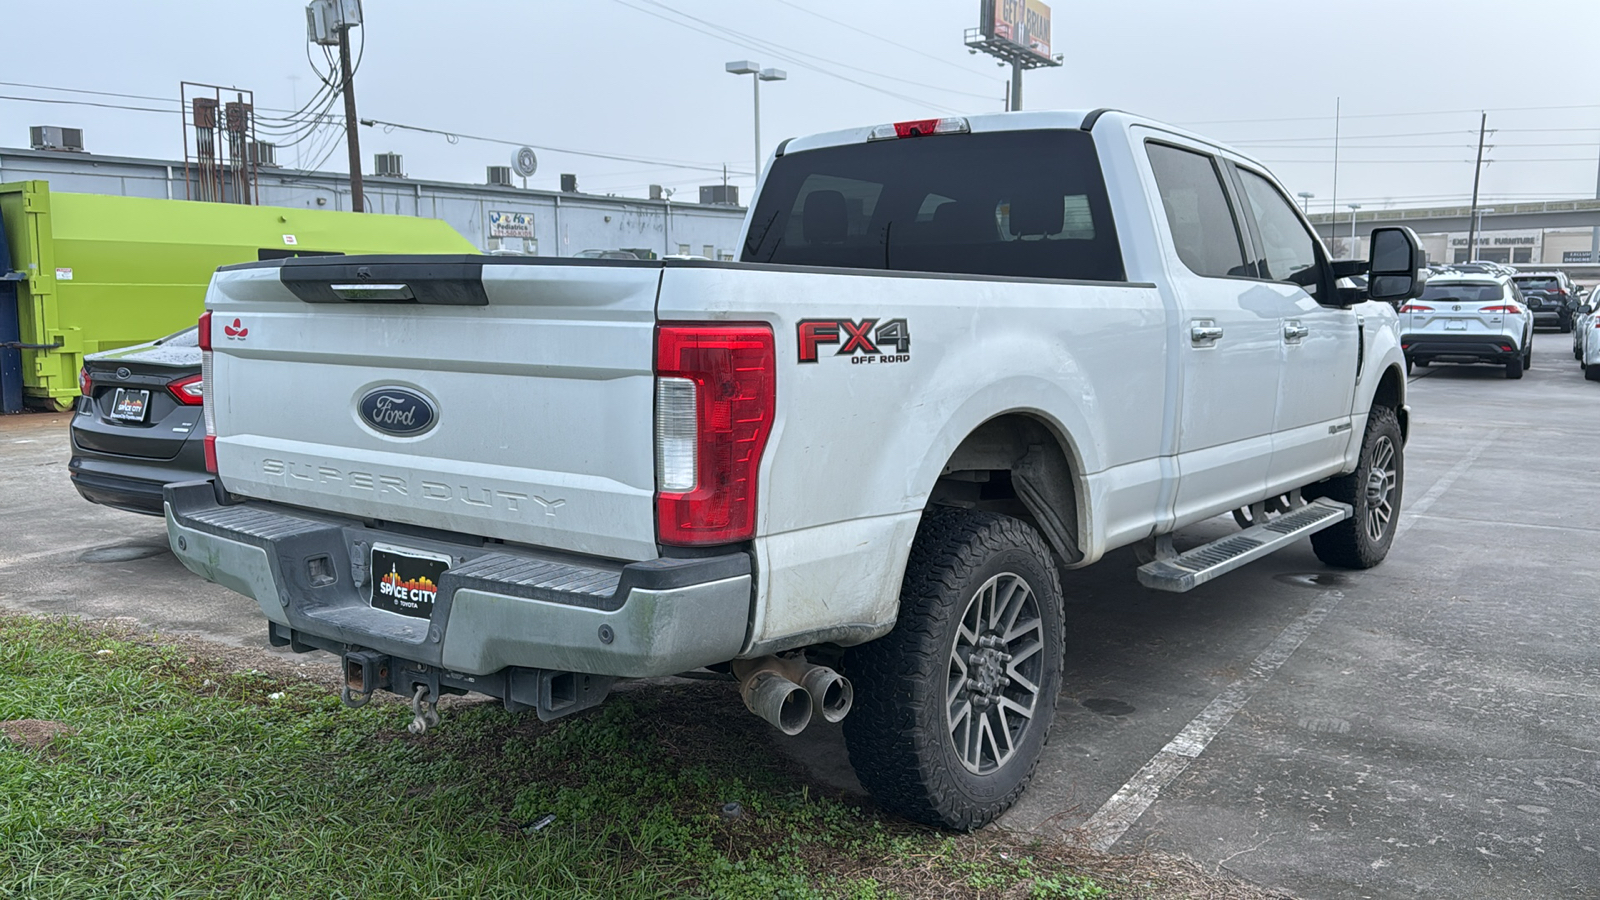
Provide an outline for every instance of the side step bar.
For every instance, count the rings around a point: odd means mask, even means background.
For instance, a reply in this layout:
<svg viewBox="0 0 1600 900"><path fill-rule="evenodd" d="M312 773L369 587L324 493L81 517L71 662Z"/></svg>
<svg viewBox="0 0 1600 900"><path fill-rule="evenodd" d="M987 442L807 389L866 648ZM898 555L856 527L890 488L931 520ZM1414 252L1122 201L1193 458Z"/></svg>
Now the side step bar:
<svg viewBox="0 0 1600 900"><path fill-rule="evenodd" d="M1158 560L1139 567L1137 574L1139 582L1149 588L1172 592L1185 592L1314 533L1351 517L1354 511L1350 505L1320 497L1299 509L1165 560Z"/></svg>

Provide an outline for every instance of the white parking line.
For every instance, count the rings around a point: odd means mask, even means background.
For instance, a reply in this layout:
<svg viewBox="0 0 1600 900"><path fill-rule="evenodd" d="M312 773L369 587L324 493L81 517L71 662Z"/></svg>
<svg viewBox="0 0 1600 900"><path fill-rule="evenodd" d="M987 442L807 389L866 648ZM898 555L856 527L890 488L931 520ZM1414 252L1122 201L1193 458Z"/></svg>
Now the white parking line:
<svg viewBox="0 0 1600 900"><path fill-rule="evenodd" d="M1108 851L1159 797L1161 791L1188 767L1253 696L1294 653L1343 598L1342 592L1327 592L1325 603L1306 612L1284 629L1252 663L1249 673L1230 684L1089 818L1083 827L1094 849ZM1403 515L1395 533L1397 539L1463 476L1482 453L1502 435L1495 429L1483 437Z"/></svg>
<svg viewBox="0 0 1600 900"><path fill-rule="evenodd" d="M1247 674L1234 682L1214 699L1181 731L1089 818L1084 826L1093 847L1102 851L1109 850L1158 798L1162 789L1184 771L1231 719L1292 655L1343 598L1342 592L1327 592L1325 603L1307 612L1292 623L1256 658Z"/></svg>

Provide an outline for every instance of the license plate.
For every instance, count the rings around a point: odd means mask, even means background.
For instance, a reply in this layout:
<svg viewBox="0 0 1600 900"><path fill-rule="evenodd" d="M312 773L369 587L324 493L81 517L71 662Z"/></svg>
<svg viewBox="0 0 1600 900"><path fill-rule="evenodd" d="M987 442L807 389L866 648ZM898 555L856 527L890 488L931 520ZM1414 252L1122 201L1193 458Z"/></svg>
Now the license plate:
<svg viewBox="0 0 1600 900"><path fill-rule="evenodd" d="M407 616L426 619L432 616L440 578L449 567L450 559L446 556L379 545L371 549L371 585L370 604L373 608Z"/></svg>
<svg viewBox="0 0 1600 900"><path fill-rule="evenodd" d="M1467 322L1460 320L1448 320L1445 324L1446 330L1466 330L1467 326Z"/></svg>
<svg viewBox="0 0 1600 900"><path fill-rule="evenodd" d="M119 388L115 391L110 417L122 421L143 422L147 416L150 391Z"/></svg>

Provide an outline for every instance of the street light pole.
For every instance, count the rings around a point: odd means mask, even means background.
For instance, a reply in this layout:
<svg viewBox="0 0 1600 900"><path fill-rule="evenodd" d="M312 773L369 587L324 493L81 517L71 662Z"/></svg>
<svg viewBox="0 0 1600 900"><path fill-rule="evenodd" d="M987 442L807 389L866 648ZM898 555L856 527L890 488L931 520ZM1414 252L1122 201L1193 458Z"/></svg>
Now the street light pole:
<svg viewBox="0 0 1600 900"><path fill-rule="evenodd" d="M1305 215L1309 216L1308 209L1309 200L1315 197L1315 193L1302 191L1296 195L1302 199L1302 210Z"/></svg>
<svg viewBox="0 0 1600 900"><path fill-rule="evenodd" d="M727 62L724 70L733 75L753 75L754 109L754 167L755 177L758 182L761 174L761 163L762 157L760 131L760 93L759 86L762 81L782 81L787 79L786 71L773 68L762 69L758 63L747 60Z"/></svg>
<svg viewBox="0 0 1600 900"><path fill-rule="evenodd" d="M1350 258L1357 258L1357 253L1358 247L1357 243L1356 224L1357 211L1362 208L1362 204L1356 204L1352 203L1347 205L1351 212L1351 228L1350 235L1351 239Z"/></svg>

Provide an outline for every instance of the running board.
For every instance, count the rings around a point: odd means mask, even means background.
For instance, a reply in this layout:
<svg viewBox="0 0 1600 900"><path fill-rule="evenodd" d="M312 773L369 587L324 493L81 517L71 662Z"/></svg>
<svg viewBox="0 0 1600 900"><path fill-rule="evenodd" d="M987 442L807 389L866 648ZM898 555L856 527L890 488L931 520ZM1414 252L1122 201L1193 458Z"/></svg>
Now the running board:
<svg viewBox="0 0 1600 900"><path fill-rule="evenodd" d="M1263 523L1165 560L1158 560L1139 567L1137 576L1140 583L1149 588L1172 592L1186 592L1217 577L1282 548L1304 537L1345 520L1353 515L1352 506L1324 498L1319 498L1300 508Z"/></svg>

